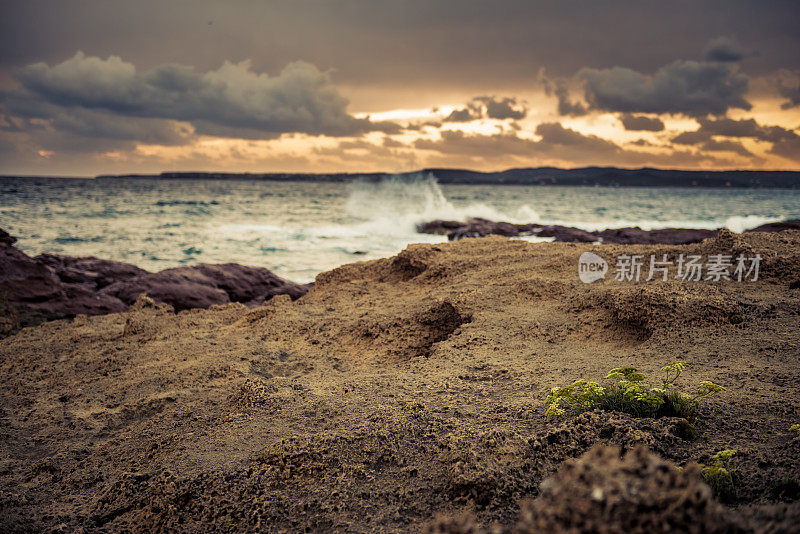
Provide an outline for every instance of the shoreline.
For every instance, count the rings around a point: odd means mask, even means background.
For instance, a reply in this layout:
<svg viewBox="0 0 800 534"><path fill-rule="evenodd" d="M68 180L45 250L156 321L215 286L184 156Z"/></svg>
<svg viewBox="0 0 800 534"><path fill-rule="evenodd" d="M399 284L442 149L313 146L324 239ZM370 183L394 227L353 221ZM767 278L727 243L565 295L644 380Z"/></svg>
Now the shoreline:
<svg viewBox="0 0 800 534"><path fill-rule="evenodd" d="M266 268L233 264L201 264L166 268L154 273L127 262L90 256L72 256L47 252L31 257L16 247L16 239L0 227L0 292L11 308L5 313L7 325L0 329L2 335L49 320L72 318L78 315L94 316L122 312L135 303L140 295L146 294L160 304L170 305L177 311L238 302L251 308L259 306L277 295L289 294L294 300L304 295L314 283L298 283L278 277ZM418 233L446 235L450 241L494 235L514 238L530 236L552 238L554 243L580 243L604 246L615 245L691 245L716 237L721 230L670 228L646 231L636 227L611 229L589 232L573 227L533 224L515 224L477 218L464 221L437 220L418 224ZM769 233L800 229L800 221L789 220L758 226L745 232Z"/></svg>

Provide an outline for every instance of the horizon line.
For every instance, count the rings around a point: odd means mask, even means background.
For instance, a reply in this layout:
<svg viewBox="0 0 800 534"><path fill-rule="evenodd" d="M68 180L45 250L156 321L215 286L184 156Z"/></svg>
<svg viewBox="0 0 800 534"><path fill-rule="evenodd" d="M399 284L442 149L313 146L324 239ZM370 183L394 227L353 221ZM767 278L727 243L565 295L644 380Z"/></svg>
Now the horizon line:
<svg viewBox="0 0 800 534"><path fill-rule="evenodd" d="M307 176L343 176L408 175L439 171L464 172L487 175L496 174L501 174L513 171L530 170L545 170L574 171L592 169L599 169L629 171L649 171L691 173L737 173L741 172L764 173L795 173L800 174L800 169L751 169L743 168L721 169L695 169L651 167L647 166L639 167L626 167L594 165L571 167L542 166L534 167L511 167L500 170L492 170L488 171L459 167L427 167L410 171L236 171L214 170L190 170L186 171L168 170L152 172L103 173L91 175L1 173L0 178L22 178L89 179L121 177L151 177L155 178L167 175L216 174L236 176L284 176L288 175Z"/></svg>

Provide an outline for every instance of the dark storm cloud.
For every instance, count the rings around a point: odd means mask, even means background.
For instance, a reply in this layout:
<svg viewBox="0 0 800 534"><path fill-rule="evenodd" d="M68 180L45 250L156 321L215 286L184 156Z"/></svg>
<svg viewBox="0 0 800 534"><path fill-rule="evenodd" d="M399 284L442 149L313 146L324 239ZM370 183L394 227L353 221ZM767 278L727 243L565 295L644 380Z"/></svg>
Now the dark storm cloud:
<svg viewBox="0 0 800 534"><path fill-rule="evenodd" d="M466 106L464 107L455 109L443 120L446 122L468 122L481 119L482 118L482 114L479 109L476 109L470 106Z"/></svg>
<svg viewBox="0 0 800 534"><path fill-rule="evenodd" d="M337 83L395 84L399 79L412 86L471 87L485 85L486 80L498 81L497 90L528 85L541 66L555 77L569 76L583 67L603 69L617 65L648 73L676 58L696 57L711 37L730 35L747 50L757 49L762 53L747 69L754 77L783 68L800 68L800 47L796 46L800 15L796 0L707 0L690 2L566 0L560 1L502 0L406 0L402 2L386 0L273 0L269 2L197 0L110 2L106 0L29 0L13 2L5 0L0 19L0 66L17 67L38 61L57 62L80 49L97 56L118 55L149 69L167 59L203 70L215 69L225 60L253 59L254 70L271 73L300 58L325 70L334 68Z"/></svg>
<svg viewBox="0 0 800 534"><path fill-rule="evenodd" d="M594 135L586 135L572 129L566 128L559 123L542 123L536 127L535 133L543 138L541 142L544 146L575 147L584 152L605 154L617 152L620 148L615 143Z"/></svg>
<svg viewBox="0 0 800 534"><path fill-rule="evenodd" d="M443 120L446 122L468 122L485 118L499 120L519 120L525 118L528 112L527 107L515 98L507 97L478 96L474 98L464 106L454 110Z"/></svg>
<svg viewBox="0 0 800 534"><path fill-rule="evenodd" d="M665 126L662 120L657 117L650 117L625 113L620 116L620 120L626 130L631 131L651 131L656 132L664 130Z"/></svg>
<svg viewBox="0 0 800 534"><path fill-rule="evenodd" d="M724 62L736 62L740 61L744 58L744 54L736 43L728 37L720 37L712 40L706 48L703 55L704 59L709 61Z"/></svg>
<svg viewBox="0 0 800 534"><path fill-rule="evenodd" d="M766 126L759 124L753 119L743 119L739 120L728 118L718 119L699 119L700 126L697 130L682 133L672 139L673 142L681 144L695 144L715 136L742 138L750 138L770 142L776 142L798 136L792 131L779 126Z"/></svg>
<svg viewBox="0 0 800 534"><path fill-rule="evenodd" d="M30 118L39 116L55 119L54 126L66 131L90 120L89 129L101 127L100 122L90 112L104 113L112 116L183 121L194 124L199 133L234 136L238 130L250 137L272 137L284 133L301 133L336 136L356 135L373 130L397 131L397 126L386 123L377 124L350 116L346 110L348 103L330 83L327 76L311 64L300 62L290 63L278 75L272 77L252 71L248 62L234 64L226 61L218 70L199 72L189 66L168 64L139 73L133 64L114 56L104 59L79 54L53 67L41 62L24 68L15 75L24 90L7 94L5 107L10 114ZM82 116L76 118L76 109Z"/></svg>
<svg viewBox="0 0 800 534"><path fill-rule="evenodd" d="M508 132L490 135L474 134L467 134L461 131L442 131L440 139L434 140L423 139L415 141L414 148L436 152L444 156L466 157L476 161L489 161L502 159L510 155L519 158L543 158L559 160L573 164L638 165L692 166L704 162L720 164L727 162L714 156L693 151L683 150L675 150L666 154L660 154L624 149L613 142L595 135L587 135L566 127L559 123L543 123L537 126L535 133L542 139L538 140L519 137L516 133Z"/></svg>
<svg viewBox="0 0 800 534"><path fill-rule="evenodd" d="M700 146L701 150L715 152L732 152L745 157L752 157L755 155L745 148L741 143L734 141L709 139Z"/></svg>
<svg viewBox="0 0 800 534"><path fill-rule="evenodd" d="M485 111L487 118L499 120L509 120L507 119L519 120L525 118L528 112L527 108L518 102L516 98L504 97L505 98L483 97L479 97L475 100L482 102L485 106Z"/></svg>
<svg viewBox="0 0 800 534"><path fill-rule="evenodd" d="M658 69L652 76L624 67L615 67L608 69L583 69L578 76L585 80L585 98L592 109L617 112L682 114L688 116L725 115L731 108L749 110L752 106L745 98L749 84L749 78L738 71L735 64L704 61L678 60Z"/></svg>
<svg viewBox="0 0 800 534"><path fill-rule="evenodd" d="M642 152L622 149L610 141L544 125L537 142L508 132L530 113L524 104L509 96L537 92L537 73L546 71L553 81L545 86L563 116L581 116L597 111L632 115L678 114L700 119L750 107L750 100L761 102L760 87L778 71L800 72L800 11L795 0L701 0L686 2L607 0L499 0L490 3L483 0L275 0L260 2L253 0L146 0L113 3L106 0L0 0L0 134L19 143L33 140L25 150L55 147L130 147L138 143L189 144L202 134L251 139L270 139L288 132L350 137L373 131L398 132L398 125L353 117L343 94L353 95L353 111L385 111L454 103L441 95L505 95L509 97L479 97L458 108L448 120L461 122L489 118L505 121L507 133L477 137L444 132L441 146L473 146L519 154L534 147L536 154L602 163L602 158L621 163L643 161ZM702 129L665 163L722 162L697 153L703 147L718 153L744 153L721 135ZM773 133L772 154L786 155L796 149L795 132ZM794 79L780 88L787 108L800 105L800 87ZM442 123L430 121L410 124L404 128L429 134ZM80 49L87 55L72 57Z"/></svg>
<svg viewBox="0 0 800 534"><path fill-rule="evenodd" d="M740 149L735 148L729 141L726 145L723 141L716 140L715 137L741 138L747 138L770 143L772 145L768 152L793 161L800 161L800 135L793 131L779 126L767 126L759 124L753 119L747 119L737 120L729 118L721 118L719 119L699 119L700 126L697 130L684 132L672 138L672 142L676 144L689 145L697 145L706 150L718 150L722 146L728 146L733 151L742 153Z"/></svg>
<svg viewBox="0 0 800 534"><path fill-rule="evenodd" d="M23 122L19 119L0 113L0 131L13 132L19 132L23 131ZM2 100L2 95L0 95L0 103Z"/></svg>
<svg viewBox="0 0 800 534"><path fill-rule="evenodd" d="M781 105L782 109L789 109L800 106L800 81L797 85L789 86L784 85L779 87L780 95L788 100Z"/></svg>
<svg viewBox="0 0 800 534"><path fill-rule="evenodd" d="M588 111L583 103L571 100L568 88L565 80L561 79L553 81L547 79L546 77L542 76L542 80L545 92L549 96L555 96L557 99L557 111L560 116L581 116L586 115Z"/></svg>

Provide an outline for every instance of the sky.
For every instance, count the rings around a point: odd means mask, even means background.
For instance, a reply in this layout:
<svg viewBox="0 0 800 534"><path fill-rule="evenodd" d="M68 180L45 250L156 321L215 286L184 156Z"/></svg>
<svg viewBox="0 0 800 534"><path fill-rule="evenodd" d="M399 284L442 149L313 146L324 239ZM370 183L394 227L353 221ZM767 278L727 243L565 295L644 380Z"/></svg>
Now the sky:
<svg viewBox="0 0 800 534"><path fill-rule="evenodd" d="M534 166L603 166L696 169L800 169L800 3L796 0L745 1L473 0L216 0L23 0L0 0L0 174L79 176L172 171L275 172L400 172L432 167L455 167L489 171Z"/></svg>

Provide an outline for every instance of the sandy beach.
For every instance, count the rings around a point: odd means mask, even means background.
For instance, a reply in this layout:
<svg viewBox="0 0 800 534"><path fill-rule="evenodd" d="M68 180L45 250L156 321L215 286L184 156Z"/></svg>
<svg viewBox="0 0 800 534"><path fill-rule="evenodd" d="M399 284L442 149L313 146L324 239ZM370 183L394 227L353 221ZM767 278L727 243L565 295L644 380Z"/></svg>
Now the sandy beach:
<svg viewBox="0 0 800 534"><path fill-rule="evenodd" d="M434 245L413 245L394 257L350 264L319 275L310 292L295 301L282 294L251 310L240 303L179 312L143 297L127 312L56 321L29 328L0 341L0 521L5 530L70 531L401 531L480 532L484 528L572 531L568 517L600 518L606 497L596 488L581 501L581 478L568 475L587 468L602 484L653 484L644 466L660 465L653 456L613 460L641 444L670 465L687 466L656 509L642 505L636 515L612 514L605 524L609 532L651 522L680 527L671 498L682 495L687 530L792 532L797 521L800 438L788 429L800 420L800 359L800 231L741 235L724 231L716 238L685 247L530 243L495 236ZM634 366L655 379L661 367L677 359L690 364L679 383L689 389L708 379L727 389L703 401L698 419L691 425L679 418L635 418L627 414L597 411L546 421L544 400L551 388L582 378L600 381L612 367ZM577 258L588 250L610 259L621 254L759 254L763 259L758 281L617 281L612 277L587 285L578 279ZM730 463L736 497L723 505L700 480L691 463L709 464L714 452L737 449ZM574 460L597 445L619 446L622 452L595 451L576 464ZM560 491L574 497L574 503L554 496ZM685 504L688 490L699 505Z"/></svg>

